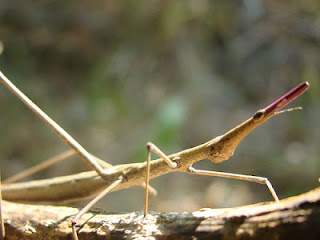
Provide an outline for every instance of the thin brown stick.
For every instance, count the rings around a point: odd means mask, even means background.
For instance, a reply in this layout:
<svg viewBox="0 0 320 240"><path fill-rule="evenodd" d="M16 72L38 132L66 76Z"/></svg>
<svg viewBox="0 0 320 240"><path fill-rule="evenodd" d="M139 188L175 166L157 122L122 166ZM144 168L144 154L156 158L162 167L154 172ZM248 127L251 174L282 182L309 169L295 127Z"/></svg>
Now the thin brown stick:
<svg viewBox="0 0 320 240"><path fill-rule="evenodd" d="M147 165L146 170L145 187L145 195L144 212L144 218L146 218L148 210L148 196L149 186L150 170L151 153L150 148L151 147L150 144L148 144L146 145L147 149Z"/></svg>

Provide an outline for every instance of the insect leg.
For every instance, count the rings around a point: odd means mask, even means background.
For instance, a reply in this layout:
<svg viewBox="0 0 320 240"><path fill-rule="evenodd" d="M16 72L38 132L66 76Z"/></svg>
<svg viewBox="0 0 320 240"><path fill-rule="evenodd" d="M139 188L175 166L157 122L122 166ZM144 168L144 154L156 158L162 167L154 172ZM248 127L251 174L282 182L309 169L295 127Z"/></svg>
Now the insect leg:
<svg viewBox="0 0 320 240"><path fill-rule="evenodd" d="M76 226L77 222L81 216L89 210L95 204L103 197L111 191L123 181L122 177L121 177L116 180L104 190L100 193L92 200L80 211L76 214L76 216L72 219L71 223L72 227L73 237L74 240L78 240L77 232L76 230Z"/></svg>
<svg viewBox="0 0 320 240"><path fill-rule="evenodd" d="M151 152L151 151L158 155L160 157L172 168L176 168L177 167L177 163L168 158L157 146L150 142L148 142L146 146L147 148L147 167L146 171L145 188L145 195L144 214L144 218L146 218L148 211L148 198L149 186L150 170Z"/></svg>
<svg viewBox="0 0 320 240"><path fill-rule="evenodd" d="M248 181L255 182L260 184L264 184L267 186L275 201L279 201L279 199L271 183L267 178L255 176L246 175L229 173L213 171L198 170L193 168L192 165L188 168L188 173L193 174L202 175L215 176L219 177L230 178Z"/></svg>

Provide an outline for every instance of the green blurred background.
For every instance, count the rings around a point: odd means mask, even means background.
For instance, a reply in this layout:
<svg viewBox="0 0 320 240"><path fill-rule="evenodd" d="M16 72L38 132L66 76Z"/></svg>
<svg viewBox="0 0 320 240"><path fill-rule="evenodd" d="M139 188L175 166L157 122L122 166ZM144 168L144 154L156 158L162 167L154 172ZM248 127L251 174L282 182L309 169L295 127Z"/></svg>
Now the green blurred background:
<svg viewBox="0 0 320 240"><path fill-rule="evenodd" d="M257 110L266 106L302 81L310 81L311 88L290 106L302 106L303 110L280 115L257 129L244 140L230 160L214 166L208 159L195 164L196 168L255 175L268 177L281 199L317 187L320 170L319 152L320 130L319 126L320 106L320 2L316 0L272 1L264 0L225 1L191 0L65 1L25 1L11 0L0 2L0 57L1 71L76 139L90 152L114 165L119 164L145 161L145 142L152 141L166 153L172 153L200 144L226 132L251 116ZM4 86L0 86L0 156L2 177L6 178L69 148L11 93ZM241 181L201 176L192 176L185 173L174 173L152 180L151 184L158 189L159 195L151 201L151 211L190 211L205 207L226 207L271 200L271 196L265 186ZM141 210L143 206L143 188L136 187L109 194L98 206L111 211L132 211ZM74 158L31 177L39 179L88 170L79 158ZM86 204L82 202L74 205L79 206Z"/></svg>

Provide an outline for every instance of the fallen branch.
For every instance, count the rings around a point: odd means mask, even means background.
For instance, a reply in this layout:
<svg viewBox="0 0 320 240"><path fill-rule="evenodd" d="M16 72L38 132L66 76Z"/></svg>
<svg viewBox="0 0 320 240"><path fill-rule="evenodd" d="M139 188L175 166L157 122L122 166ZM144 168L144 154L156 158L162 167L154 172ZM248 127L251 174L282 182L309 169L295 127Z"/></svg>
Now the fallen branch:
<svg viewBox="0 0 320 240"><path fill-rule="evenodd" d="M138 239L152 237L159 239L226 239L230 240L239 239L291 239L320 239L320 187L312 191L276 202L262 203L233 208L213 209L208 208L188 213L159 213L151 212L146 223L142 223L142 212L109 214L100 210L96 212L92 211L83 216L78 233L80 239ZM7 240L26 239L72 239L70 220L78 211L76 208L19 204L3 201L3 211Z"/></svg>

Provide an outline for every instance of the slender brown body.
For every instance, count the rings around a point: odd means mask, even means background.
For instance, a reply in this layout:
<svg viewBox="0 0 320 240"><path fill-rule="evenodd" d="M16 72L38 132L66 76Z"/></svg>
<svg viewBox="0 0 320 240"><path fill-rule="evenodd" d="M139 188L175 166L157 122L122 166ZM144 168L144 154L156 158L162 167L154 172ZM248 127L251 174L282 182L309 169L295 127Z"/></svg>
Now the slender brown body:
<svg viewBox="0 0 320 240"><path fill-rule="evenodd" d="M141 185L145 179L146 167L146 162L142 163L137 163L118 165L108 169L109 179L103 179L94 171L84 172L77 174L43 180L39 180L21 183L15 183L2 186L2 195L3 199L16 202L34 202L38 203L61 202L67 202L92 197L104 189L122 175L125 180L113 190L113 191L137 185ZM262 118L256 119L254 116L225 134L217 137L203 144L168 156L171 160L178 157L182 160L180 160L177 168L172 169L161 159L151 161L150 179L175 171L186 172L188 167L193 163L205 159L210 159L212 162L217 163L227 160L232 156L235 149L243 138L249 134L256 127L266 122L267 118Z"/></svg>
<svg viewBox="0 0 320 240"><path fill-rule="evenodd" d="M274 102L265 108L257 112L249 119L223 135L219 136L204 144L167 156L157 147L151 143L147 143L147 161L143 163L128 164L111 167L88 152L62 128L35 104L24 94L8 79L0 71L0 81L11 91L58 135L67 144L95 171L81 173L64 177L60 177L44 180L2 185L1 190L3 199L20 202L63 202L76 200L91 197L95 197L85 207L76 214L71 221L73 239L78 240L78 235L76 226L80 217L109 192L137 185L145 185L144 219L147 220L148 206L149 179L174 171L181 171L193 174L216 176L239 179L264 184L267 186L275 201L280 201L270 182L267 178L245 175L193 169L192 164L205 158L209 159L214 163L218 163L229 159L233 154L236 148L243 138L249 134L254 128L264 123L271 117L287 110L278 111L299 96L308 89L309 83L302 83ZM1 216L0 235L1 240L5 238L5 231L0 205L0 218ZM150 161L152 151L162 158L158 160ZM29 169L29 173L35 170ZM20 176L24 175L26 173L21 173ZM2 199L0 194L0 204ZM106 166L105 170L102 166ZM16 176L15 179L20 178Z"/></svg>
<svg viewBox="0 0 320 240"><path fill-rule="evenodd" d="M111 191L127 188L136 185L142 185L146 177L147 162L119 165L106 169L104 169L99 165L94 156L89 153L66 132L26 96L0 72L0 81L57 133L69 146L83 158L94 171L86 172L67 176L21 183L15 183L2 185L2 197L6 200L18 202L65 202L92 197L117 181L119 181ZM176 160L176 167L171 167L161 158L150 162L150 179L175 171L190 172L192 163L205 159L209 159L214 163L218 163L229 159L242 139L250 133L256 127L264 123L271 117L280 113L279 110L295 99L308 89L309 84L306 82L299 85L277 100L265 108L256 112L251 118L226 133L198 146L173 154L169 156L170 162ZM248 180L265 184L265 180ZM244 178L237 176L238 180Z"/></svg>

